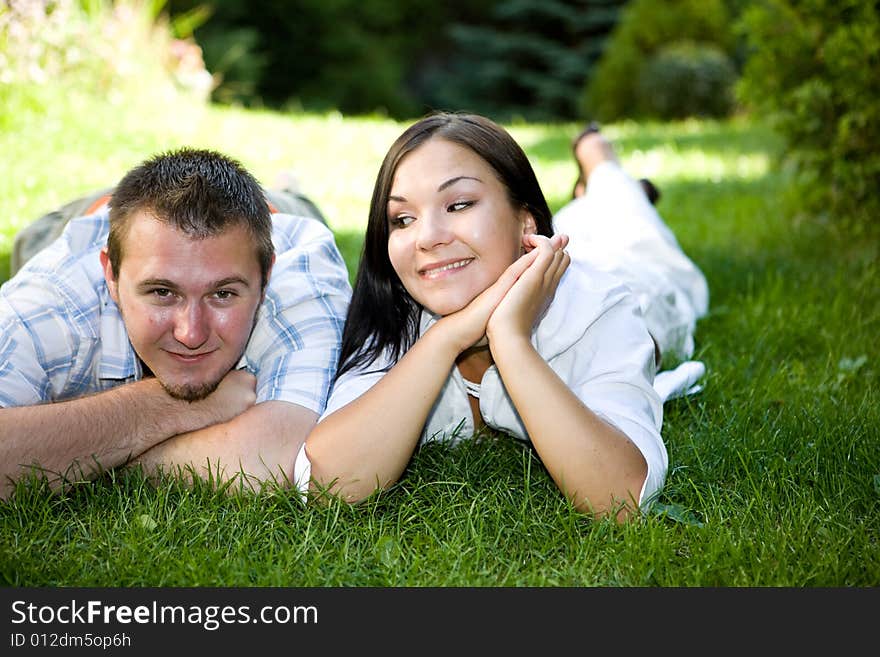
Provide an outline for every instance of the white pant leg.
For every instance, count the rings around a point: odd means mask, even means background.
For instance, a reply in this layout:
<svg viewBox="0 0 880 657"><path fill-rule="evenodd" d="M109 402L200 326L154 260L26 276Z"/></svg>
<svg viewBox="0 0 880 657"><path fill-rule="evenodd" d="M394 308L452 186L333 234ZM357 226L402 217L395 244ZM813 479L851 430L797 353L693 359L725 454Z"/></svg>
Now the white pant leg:
<svg viewBox="0 0 880 657"><path fill-rule="evenodd" d="M651 332L663 353L671 352L680 358L688 358L693 352L693 336L696 320L708 311L708 285L702 272L682 251L674 235L663 221L637 181L628 176L616 162L606 161L594 168L589 177L585 194L564 206L554 217L554 229L571 237L568 250L572 258L617 275L630 285L638 297Z"/></svg>

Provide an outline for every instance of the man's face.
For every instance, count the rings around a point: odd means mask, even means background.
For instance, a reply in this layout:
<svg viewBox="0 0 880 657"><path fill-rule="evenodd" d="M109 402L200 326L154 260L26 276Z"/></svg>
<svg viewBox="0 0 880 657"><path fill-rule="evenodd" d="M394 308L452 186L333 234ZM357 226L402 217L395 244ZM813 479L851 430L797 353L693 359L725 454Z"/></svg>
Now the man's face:
<svg viewBox="0 0 880 657"><path fill-rule="evenodd" d="M132 216L123 247L118 279L114 279L106 251L102 251L101 260L111 296L120 309L130 341L139 357L172 397L194 401L208 396L239 360L247 344L262 297L261 276L254 240L242 226L235 226L216 236L196 240L144 211Z"/></svg>

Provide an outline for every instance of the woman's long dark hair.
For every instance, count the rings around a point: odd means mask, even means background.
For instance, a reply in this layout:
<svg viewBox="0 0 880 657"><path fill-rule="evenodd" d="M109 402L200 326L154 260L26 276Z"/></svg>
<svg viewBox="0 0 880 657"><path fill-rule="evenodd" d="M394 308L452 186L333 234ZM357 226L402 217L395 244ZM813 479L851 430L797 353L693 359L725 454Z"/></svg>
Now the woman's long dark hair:
<svg viewBox="0 0 880 657"><path fill-rule="evenodd" d="M386 351L394 363L410 348L418 337L421 306L409 295L393 268L388 255L389 227L387 213L388 197L398 165L405 156L433 137L441 138L468 148L488 163L506 189L512 207L526 209L532 214L539 234L549 237L553 234L551 213L527 156L508 132L492 121L479 115L441 112L428 115L405 130L392 145L382 163L374 187L363 248L343 334L337 377L348 370L369 366Z"/></svg>

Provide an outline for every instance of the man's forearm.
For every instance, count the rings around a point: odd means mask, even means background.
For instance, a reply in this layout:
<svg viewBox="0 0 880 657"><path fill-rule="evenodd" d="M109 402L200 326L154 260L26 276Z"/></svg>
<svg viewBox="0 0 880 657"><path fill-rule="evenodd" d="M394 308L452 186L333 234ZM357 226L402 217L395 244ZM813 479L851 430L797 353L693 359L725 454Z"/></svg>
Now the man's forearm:
<svg viewBox="0 0 880 657"><path fill-rule="evenodd" d="M45 474L54 486L67 479L92 478L102 471L124 463L170 437L227 419L219 415L216 401L187 402L171 398L156 380L151 378L78 399L32 406L0 409L0 496L6 498L13 488L12 480L17 480L35 468Z"/></svg>
<svg viewBox="0 0 880 657"><path fill-rule="evenodd" d="M300 447L309 431L314 427L318 417L316 413L299 405L282 401L267 401L252 407L229 421L170 438L140 455L131 465L143 467L148 474L166 473L177 474L180 469L185 477L195 476L220 483L236 479L247 488L256 489L265 481L285 486L293 483L293 464Z"/></svg>

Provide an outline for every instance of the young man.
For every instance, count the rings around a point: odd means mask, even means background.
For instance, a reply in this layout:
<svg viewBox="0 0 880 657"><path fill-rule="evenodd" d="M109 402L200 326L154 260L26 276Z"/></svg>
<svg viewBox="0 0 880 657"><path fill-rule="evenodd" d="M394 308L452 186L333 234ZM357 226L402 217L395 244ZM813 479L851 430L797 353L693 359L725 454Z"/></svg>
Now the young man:
<svg viewBox="0 0 880 657"><path fill-rule="evenodd" d="M7 498L19 478L38 471L55 487L123 465L140 464L148 472L171 471L218 481L236 480L254 489L267 480L292 485L294 459L303 441L324 408L337 361L340 337L350 295L347 270L329 229L317 218L270 212L264 191L242 165L214 151L184 149L156 156L128 172L114 190L108 206L69 221L60 237L31 257L0 290L0 496Z"/></svg>

